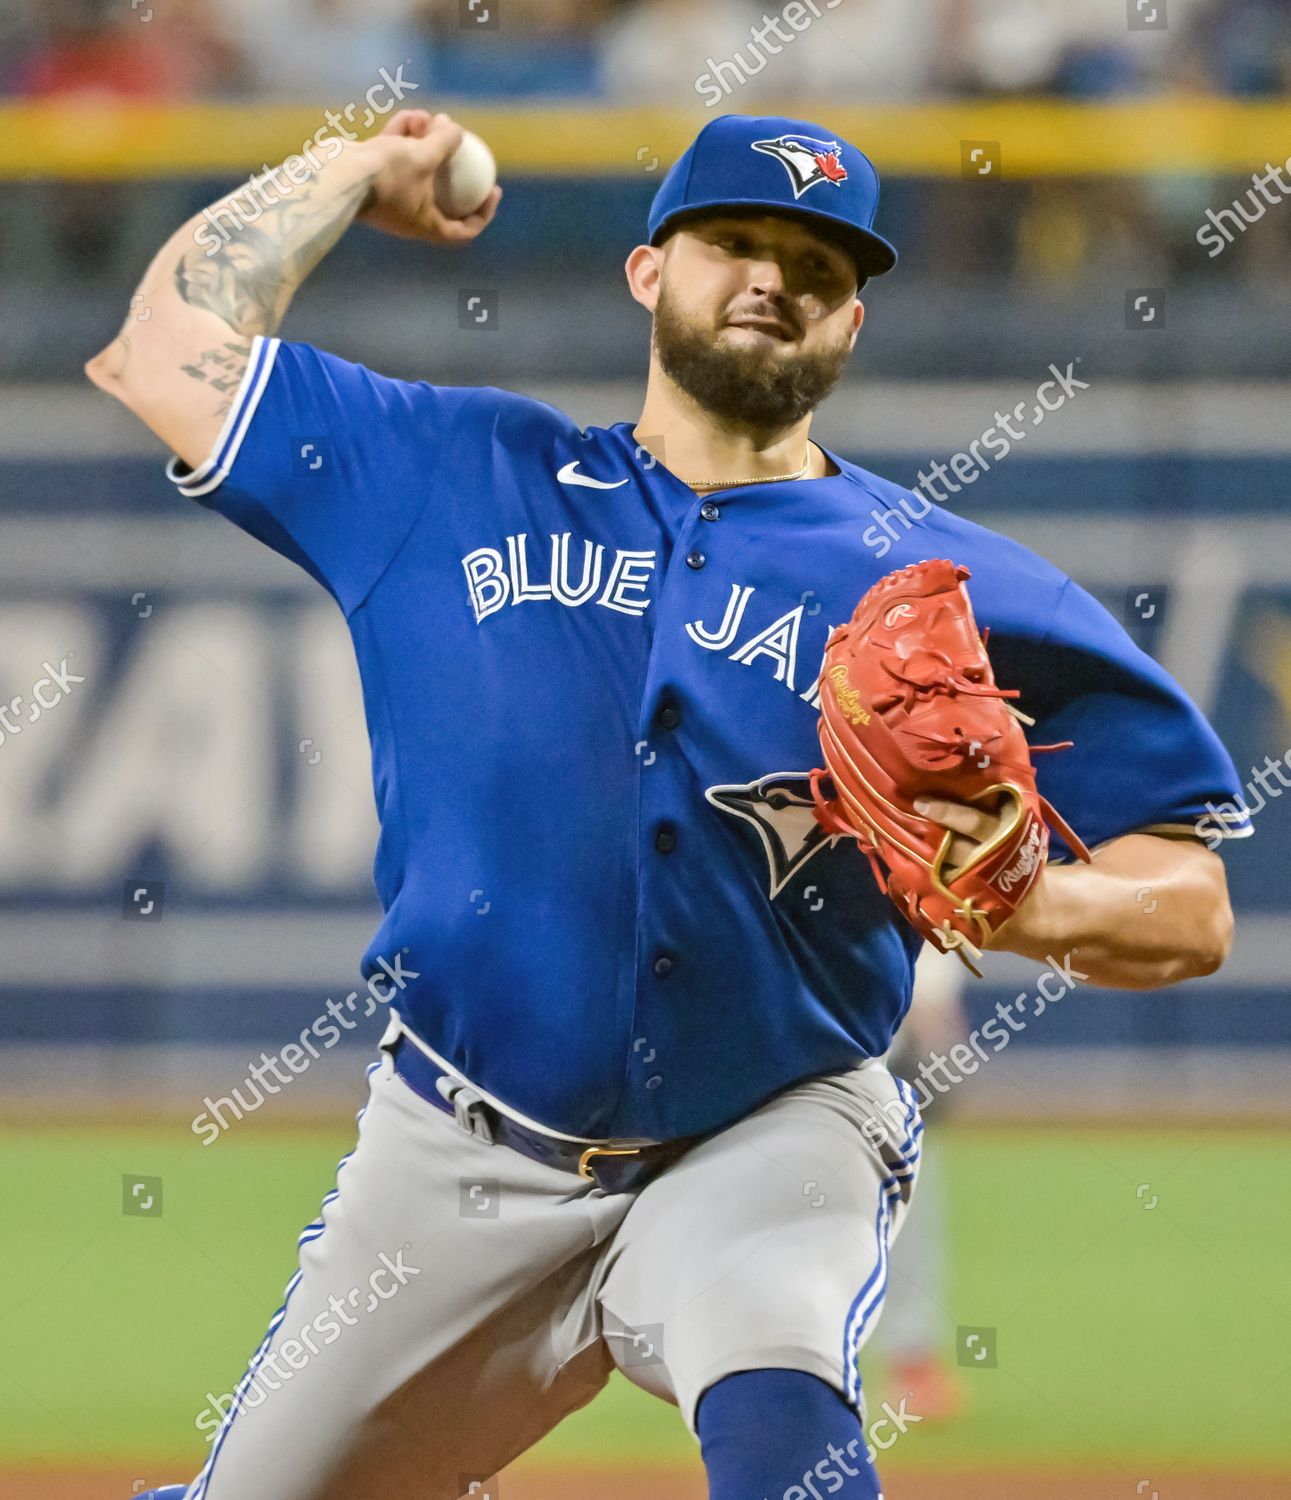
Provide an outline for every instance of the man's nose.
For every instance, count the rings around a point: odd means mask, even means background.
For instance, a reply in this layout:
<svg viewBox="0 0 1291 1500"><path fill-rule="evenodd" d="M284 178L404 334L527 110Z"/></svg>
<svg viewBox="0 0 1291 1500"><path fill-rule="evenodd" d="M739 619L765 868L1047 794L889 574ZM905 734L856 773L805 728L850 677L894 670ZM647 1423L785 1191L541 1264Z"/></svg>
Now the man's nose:
<svg viewBox="0 0 1291 1500"><path fill-rule="evenodd" d="M785 293L785 281L782 269L777 261L770 259L762 259L751 263L749 270L749 284L750 290L765 296L772 296Z"/></svg>

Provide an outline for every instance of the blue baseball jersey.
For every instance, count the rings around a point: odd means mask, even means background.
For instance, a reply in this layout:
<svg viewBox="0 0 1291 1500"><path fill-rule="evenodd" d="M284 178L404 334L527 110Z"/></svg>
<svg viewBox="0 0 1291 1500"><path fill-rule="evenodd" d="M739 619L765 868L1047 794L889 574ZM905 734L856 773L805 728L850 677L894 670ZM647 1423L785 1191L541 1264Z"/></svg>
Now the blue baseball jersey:
<svg viewBox="0 0 1291 1500"><path fill-rule="evenodd" d="M365 976L400 954L409 978L392 1003L434 1054L510 1108L557 1131L592 1138L669 1138L726 1126L789 1085L883 1054L908 1005L919 938L887 902L855 842L829 839L813 820L807 775L820 762L817 679L827 636L877 578L906 563L943 555L971 569L970 593L1000 680L1035 718L1033 744L1071 738L1075 748L1037 759L1039 787L1090 845L1145 827L1197 824L1208 804L1235 801L1238 777L1217 736L1178 686L1081 587L1019 544L936 507L883 550L866 528L910 493L830 453L840 472L824 479L739 486L702 499L634 440L632 422L585 430L553 406L496 388L455 388L392 380L305 345L261 338L212 456L192 472L173 459L167 471L182 490L303 567L335 597L349 625L361 676L381 830L373 874L385 916L362 961Z"/></svg>

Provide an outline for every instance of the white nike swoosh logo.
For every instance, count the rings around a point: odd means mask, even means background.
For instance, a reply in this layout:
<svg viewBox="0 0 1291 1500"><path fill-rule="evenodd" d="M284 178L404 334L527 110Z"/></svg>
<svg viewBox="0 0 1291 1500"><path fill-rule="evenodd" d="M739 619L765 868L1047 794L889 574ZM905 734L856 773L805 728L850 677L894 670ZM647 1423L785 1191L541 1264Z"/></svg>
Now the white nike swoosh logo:
<svg viewBox="0 0 1291 1500"><path fill-rule="evenodd" d="M578 461L569 461L558 471L557 478L562 483L577 485L604 490L614 489L629 482L626 477L616 482L603 481L578 473Z"/></svg>

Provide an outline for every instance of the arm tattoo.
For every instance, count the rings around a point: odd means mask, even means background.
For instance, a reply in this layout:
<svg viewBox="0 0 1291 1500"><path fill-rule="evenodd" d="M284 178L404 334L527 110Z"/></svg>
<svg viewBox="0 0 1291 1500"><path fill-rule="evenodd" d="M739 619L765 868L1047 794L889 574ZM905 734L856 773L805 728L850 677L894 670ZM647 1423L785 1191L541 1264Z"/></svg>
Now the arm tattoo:
<svg viewBox="0 0 1291 1500"><path fill-rule="evenodd" d="M243 379L250 356L251 342L246 339L235 341L231 340L218 347L203 351L197 355L194 361L180 366L181 372L194 380L207 384L224 398L215 409L214 415L225 415L230 408L233 398Z"/></svg>
<svg viewBox="0 0 1291 1500"><path fill-rule="evenodd" d="M285 188L275 180L275 188L284 195L266 205L263 175L227 201L228 213L217 221L222 239L227 232L227 218L235 215L242 223L213 253L195 246L180 257L175 269L175 284L180 297L191 305L216 313L238 335L275 334L295 289L339 239L364 204L371 182L365 179L338 190L318 180L316 173L298 186Z"/></svg>

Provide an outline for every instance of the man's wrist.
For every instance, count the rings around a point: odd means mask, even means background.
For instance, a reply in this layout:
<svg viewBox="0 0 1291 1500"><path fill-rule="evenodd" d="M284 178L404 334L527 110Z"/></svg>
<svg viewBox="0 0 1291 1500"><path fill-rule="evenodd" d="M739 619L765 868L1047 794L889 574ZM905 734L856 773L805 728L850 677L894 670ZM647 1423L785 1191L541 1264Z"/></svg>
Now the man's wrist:
<svg viewBox="0 0 1291 1500"><path fill-rule="evenodd" d="M348 158L355 182L365 182L366 192L355 217L362 218L379 200L378 180L390 162L401 143L397 138L377 136L353 144L347 148L343 159Z"/></svg>
<svg viewBox="0 0 1291 1500"><path fill-rule="evenodd" d="M989 947L995 951L1014 952L1026 957L1042 956L1050 948L1078 941L1074 919L1079 905L1071 886L1071 875L1081 873L1059 864L1051 863L1045 865L1039 878L1017 910L998 930Z"/></svg>

